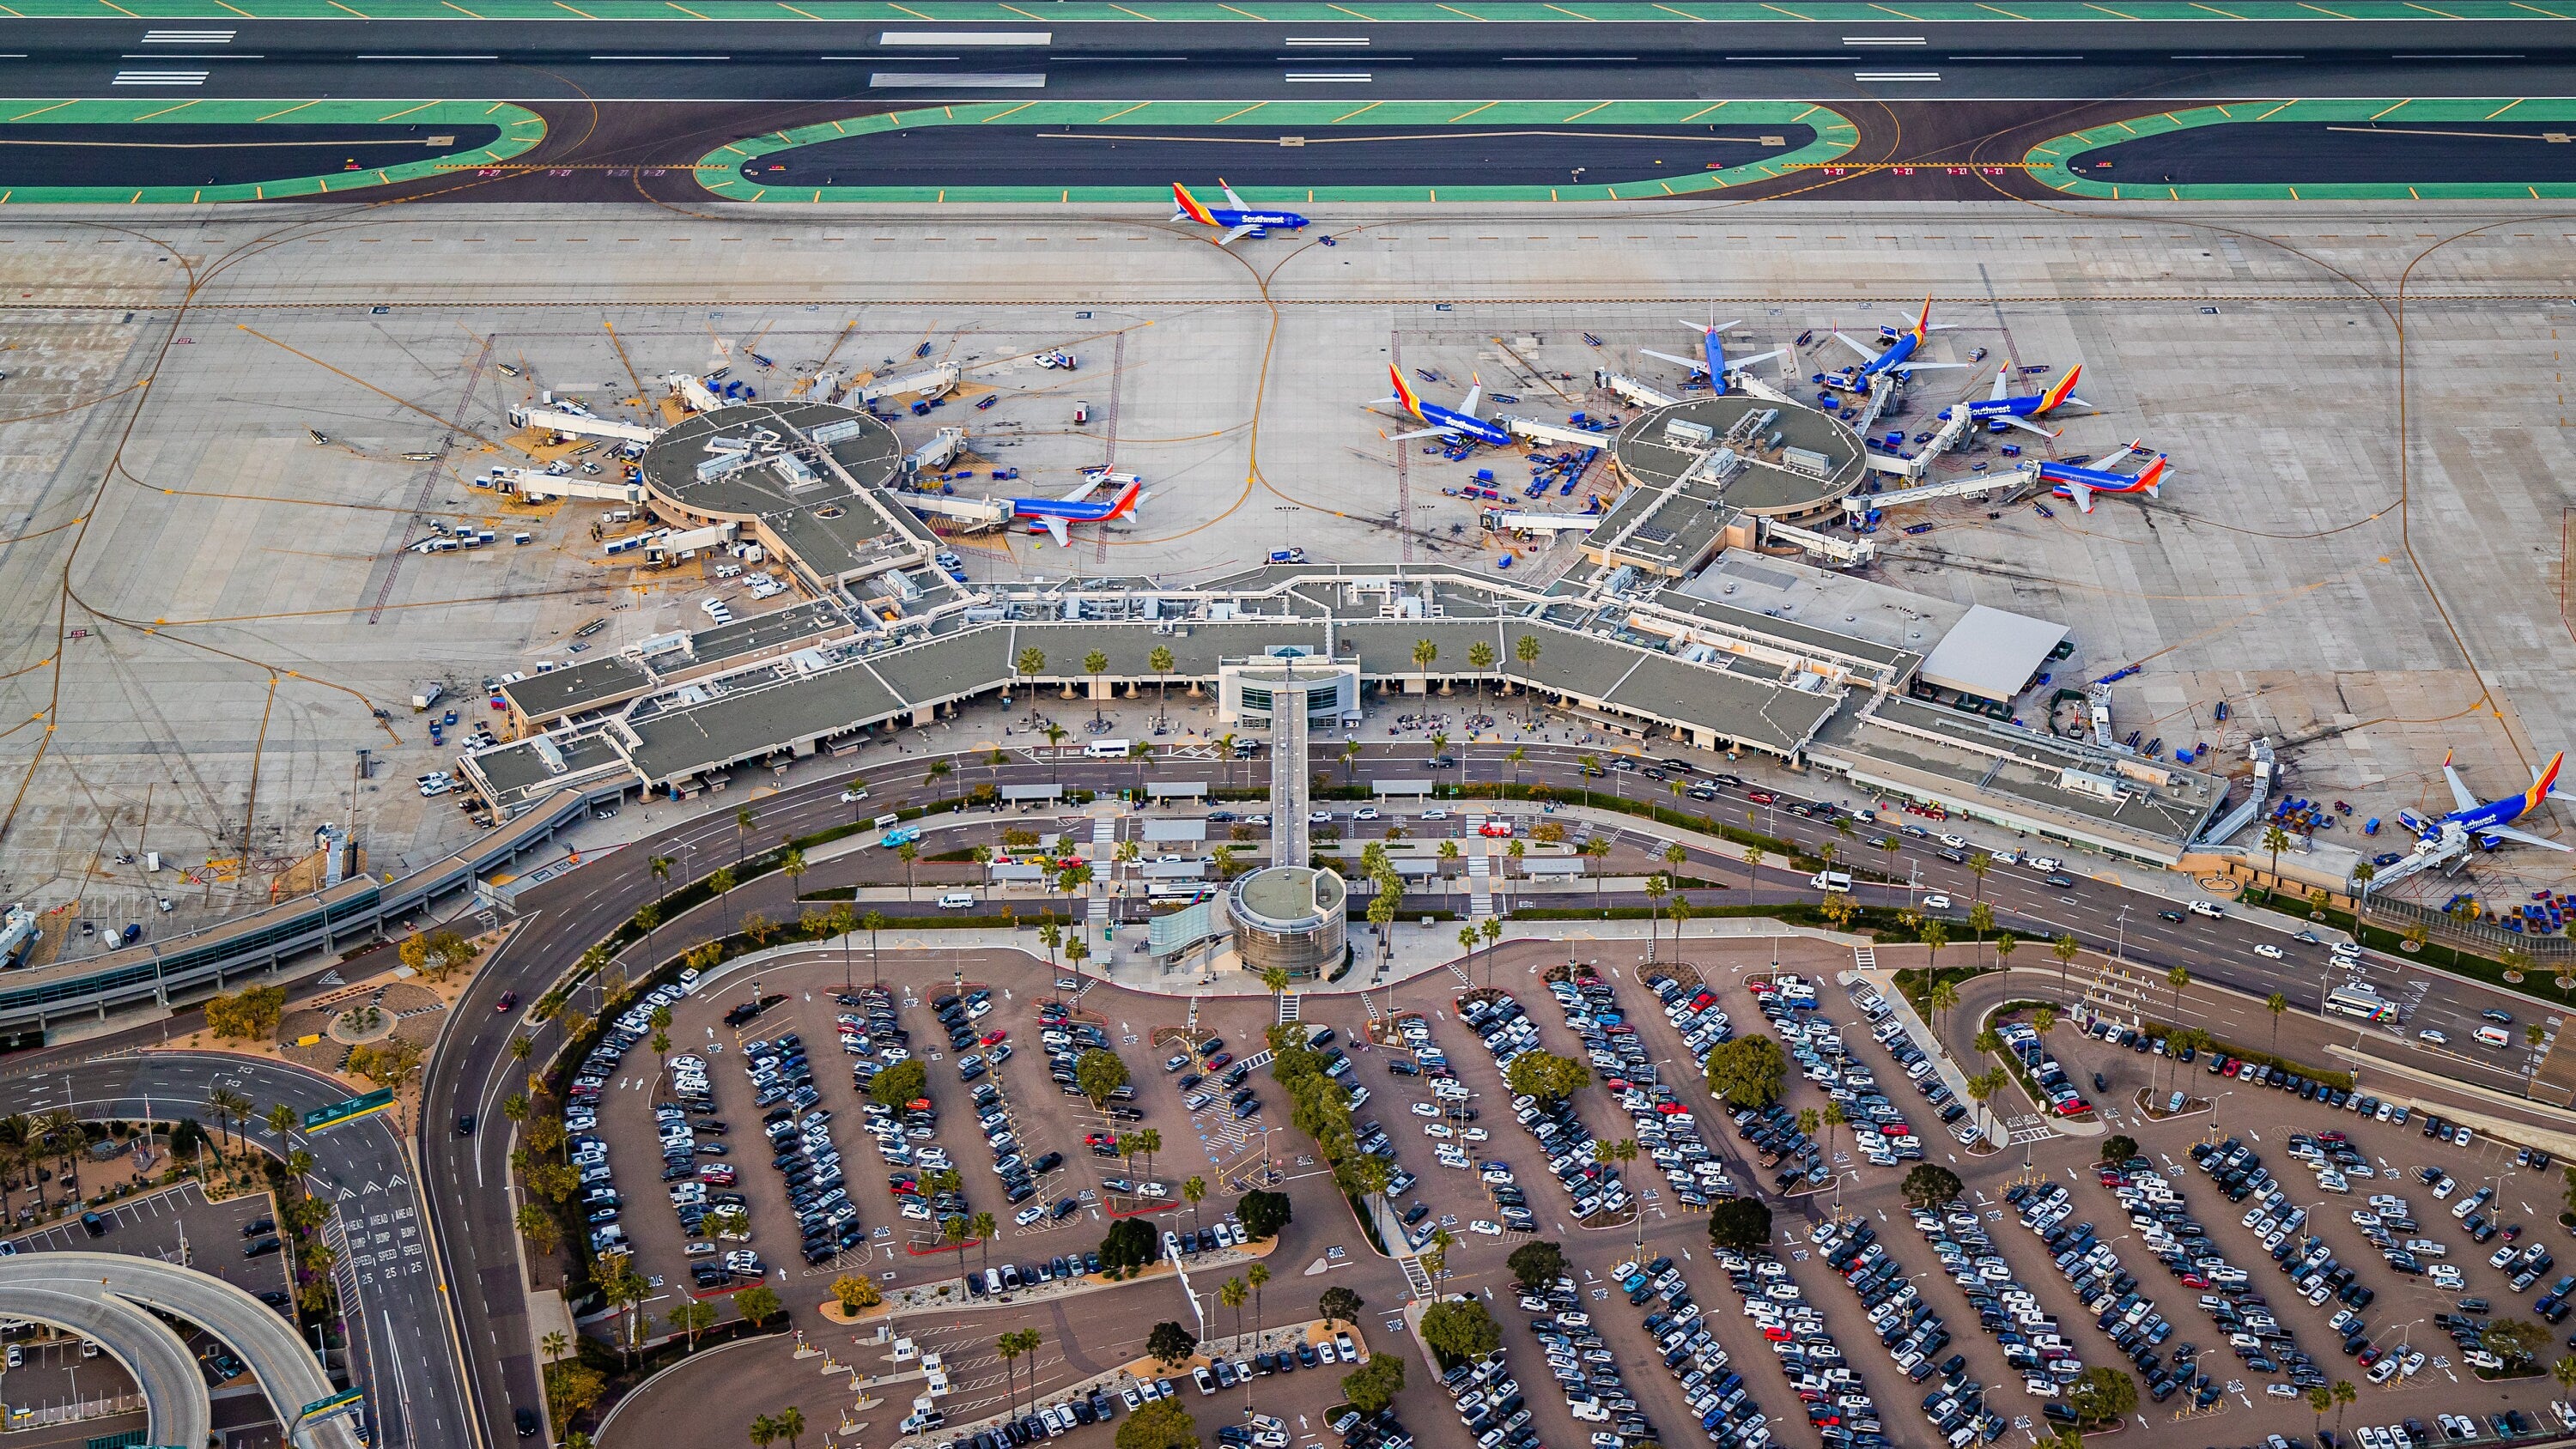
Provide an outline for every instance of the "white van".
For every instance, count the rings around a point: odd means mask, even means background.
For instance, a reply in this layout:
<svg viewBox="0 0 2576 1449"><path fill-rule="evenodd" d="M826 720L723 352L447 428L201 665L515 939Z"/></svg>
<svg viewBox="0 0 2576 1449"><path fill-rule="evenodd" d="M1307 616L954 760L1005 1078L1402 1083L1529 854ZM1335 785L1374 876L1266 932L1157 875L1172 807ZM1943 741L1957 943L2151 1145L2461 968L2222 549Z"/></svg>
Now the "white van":
<svg viewBox="0 0 2576 1449"><path fill-rule="evenodd" d="M1131 754L1131 743L1123 739L1102 739L1089 742L1085 748L1085 757L1093 759L1127 759Z"/></svg>
<svg viewBox="0 0 2576 1449"><path fill-rule="evenodd" d="M2493 1025L2483 1025L2476 1030L2474 1034L2476 1040L2489 1046L2502 1048L2510 1044L2510 1036L2503 1028Z"/></svg>
<svg viewBox="0 0 2576 1449"><path fill-rule="evenodd" d="M1810 888L1830 893L1850 893L1853 888L1853 877L1847 872L1824 870L1810 878Z"/></svg>
<svg viewBox="0 0 2576 1449"><path fill-rule="evenodd" d="M938 908L944 910L971 910L977 903L975 896L969 891L953 891L942 894L937 901Z"/></svg>

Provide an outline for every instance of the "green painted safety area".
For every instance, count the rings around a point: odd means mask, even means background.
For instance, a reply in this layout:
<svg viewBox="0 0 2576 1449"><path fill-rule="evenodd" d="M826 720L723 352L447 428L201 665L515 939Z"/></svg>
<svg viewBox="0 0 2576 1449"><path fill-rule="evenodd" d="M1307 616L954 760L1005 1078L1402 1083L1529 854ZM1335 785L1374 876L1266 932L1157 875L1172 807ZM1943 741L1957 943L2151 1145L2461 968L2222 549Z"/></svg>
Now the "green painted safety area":
<svg viewBox="0 0 2576 1449"><path fill-rule="evenodd" d="M370 188L501 165L537 144L546 133L542 117L515 105L487 102L162 100L23 100L0 105L0 204L199 204L350 195ZM92 175L125 177L115 183L89 180Z"/></svg>
<svg viewBox="0 0 2576 1449"><path fill-rule="evenodd" d="M2184 109L2104 124L2053 137L2028 151L2029 176L2063 193L2106 200L2543 200L2576 198L2576 153L2569 149L2576 126L2576 99L2388 99L2249 101ZM2368 173L2370 182L2339 179Z"/></svg>
<svg viewBox="0 0 2576 1449"><path fill-rule="evenodd" d="M2516 0L2459 0L2436 7L2407 0L2348 0L2333 4L2280 0L2146 0L2142 3L1872 3L1868 4L1690 3L1545 3L1541 0L1462 0L1458 3L1168 3L1111 3L1107 0L1055 0L1035 10L1001 0L665 0L92 0L0 0L0 15L39 19L394 20L794 21L1021 23L1322 23L1358 20L1386 23L1697 22L1727 24L1840 23L1855 19L1961 23L2059 20L2204 23L2244 20L2310 22L2462 20L2514 22L2576 18L2576 5Z"/></svg>
<svg viewBox="0 0 2576 1449"><path fill-rule="evenodd" d="M1169 203L1173 181L1202 185L1236 164L1248 175L1314 177L1316 185L1238 185L1248 204L1282 206L1308 203L1635 200L1702 194L1780 178L1793 166L1827 163L1847 153L1858 139L1854 123L1825 106L1805 102L1601 101L1597 102L1041 102L933 106L826 122L736 141L700 159L699 184L724 199L771 203ZM1052 146L1068 172L1084 172L1079 158L1115 141L1191 165L1145 184L915 185L925 167L953 158L959 175L972 175L978 148ZM1544 149L1565 170L1563 182L1378 184L1357 178L1387 173L1371 159L1389 146L1440 147L1481 140ZM869 181L871 156L903 157L895 185ZM932 143L925 159L903 150L913 133ZM1455 172L1470 179L1481 173L1470 157ZM1223 145L1223 133L1235 131L1252 146ZM1117 174L1135 175L1134 158L1124 158ZM1585 162L1606 157L1622 174Z"/></svg>

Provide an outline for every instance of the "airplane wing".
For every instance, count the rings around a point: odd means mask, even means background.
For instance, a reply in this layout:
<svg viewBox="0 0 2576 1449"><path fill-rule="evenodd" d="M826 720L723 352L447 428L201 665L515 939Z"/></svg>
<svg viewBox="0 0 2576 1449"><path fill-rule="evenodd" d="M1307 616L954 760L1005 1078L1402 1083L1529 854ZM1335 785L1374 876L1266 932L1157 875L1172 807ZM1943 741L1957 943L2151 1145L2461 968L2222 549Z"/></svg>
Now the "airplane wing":
<svg viewBox="0 0 2576 1449"><path fill-rule="evenodd" d="M1052 516L1042 516L1037 521L1053 538L1059 547L1069 547L1069 543L1065 520Z"/></svg>
<svg viewBox="0 0 2576 1449"><path fill-rule="evenodd" d="M2483 803L2468 789L2453 765L2450 757L2447 753L2442 766L2442 772L2454 797L2457 809L2464 811L2473 810ZM2490 829L2487 833L2503 834L2501 830Z"/></svg>
<svg viewBox="0 0 2576 1449"><path fill-rule="evenodd" d="M1713 323L1681 319L1681 324L1696 333L1721 332L1741 325L1740 320L1723 323Z"/></svg>
<svg viewBox="0 0 2576 1449"><path fill-rule="evenodd" d="M2045 438L2053 439L2061 435L2059 431L2047 429L2020 417L2007 415L1994 419L2013 427L2018 428Z"/></svg>
<svg viewBox="0 0 2576 1449"><path fill-rule="evenodd" d="M1432 437L1455 432L1455 428L1439 427L1430 427L1394 434L1381 434L1389 441L1401 442L1426 437Z"/></svg>
<svg viewBox="0 0 2576 1449"><path fill-rule="evenodd" d="M2474 830L2475 834L2490 835L2518 843L2536 846L2562 852L2576 851L2575 847L2524 832L2509 826L2491 825Z"/></svg>
<svg viewBox="0 0 2576 1449"><path fill-rule="evenodd" d="M1472 384L1469 392L1465 397L1459 410L1462 415L1469 417L1477 417L1482 392L1480 379Z"/></svg>
<svg viewBox="0 0 2576 1449"><path fill-rule="evenodd" d="M1649 349L1640 348L1640 354L1684 366L1693 374L1706 373L1705 360L1686 358Z"/></svg>
<svg viewBox="0 0 2576 1449"><path fill-rule="evenodd" d="M1894 373L1903 373L1930 370L1948 370L1965 368L1972 364L1957 362L1923 362L1910 359L1904 363L1889 369Z"/></svg>
<svg viewBox="0 0 2576 1449"><path fill-rule="evenodd" d="M2095 406L2078 396L2070 394L2061 402L2060 406L2072 405L2098 411Z"/></svg>
<svg viewBox="0 0 2576 1449"><path fill-rule="evenodd" d="M1998 402L2004 400L2007 395L2007 378L2009 368L1998 368L1988 400Z"/></svg>
<svg viewBox="0 0 2576 1449"><path fill-rule="evenodd" d="M1106 474L1088 476L1072 490L1057 501L1065 503L1077 503L1085 500L1106 478Z"/></svg>
<svg viewBox="0 0 2576 1449"><path fill-rule="evenodd" d="M1241 211L1250 209L1229 184L1220 177L1220 187L1227 200L1229 207L1234 210Z"/></svg>
<svg viewBox="0 0 2576 1449"><path fill-rule="evenodd" d="M1259 229L1251 224L1242 224L1234 227L1218 240L1217 244L1222 247Z"/></svg>
<svg viewBox="0 0 2576 1449"><path fill-rule="evenodd" d="M1874 361L1879 357L1880 353L1849 336L1836 331L1830 335L1843 342L1866 360Z"/></svg>
<svg viewBox="0 0 2576 1449"><path fill-rule="evenodd" d="M1732 372L1738 372L1749 368L1758 363L1789 355L1789 349L1782 348L1761 354L1728 358L1728 369Z"/></svg>
<svg viewBox="0 0 2576 1449"><path fill-rule="evenodd" d="M2089 485L2079 482L2068 480L2057 482L2056 487L2066 493L2076 504L2081 512L2088 514L2092 511L2091 497L2094 491Z"/></svg>

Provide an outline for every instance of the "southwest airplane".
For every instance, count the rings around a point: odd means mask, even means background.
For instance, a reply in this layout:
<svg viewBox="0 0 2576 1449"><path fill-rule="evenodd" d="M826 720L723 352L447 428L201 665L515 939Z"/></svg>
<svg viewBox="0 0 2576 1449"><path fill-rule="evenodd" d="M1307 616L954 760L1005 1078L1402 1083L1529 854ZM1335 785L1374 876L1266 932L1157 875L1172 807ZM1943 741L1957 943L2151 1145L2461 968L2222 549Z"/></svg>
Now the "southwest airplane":
<svg viewBox="0 0 2576 1449"><path fill-rule="evenodd" d="M1833 335L1867 359L1855 374L1848 374L1855 389L1880 376L1902 371L1962 368L1970 364L1923 362L1914 360L1932 330L1948 330L1934 327L1928 321L1931 303L1928 297L1914 327L1898 334L1895 343L1883 351L1875 351L1837 330Z"/></svg>
<svg viewBox="0 0 2576 1449"><path fill-rule="evenodd" d="M2006 425L2054 439L2059 434L2026 420L2032 417L2044 416L2057 407L2069 403L2088 408L2094 406L2071 393L2082 371L2080 364L2057 382L2038 395L2006 396L2008 368L1999 369L1989 399L1963 403L1969 420L1990 422L1998 432ZM1938 415L1939 420L1948 421L1956 409L1945 407Z"/></svg>
<svg viewBox="0 0 2576 1449"><path fill-rule="evenodd" d="M2135 475L2117 474L2106 467L2084 467L2045 461L2036 464L2037 478L2051 485L2054 494L2069 498L2085 513L2091 512L2093 494L2121 494L2142 492L2157 497L2168 457L2160 453ZM2136 441L2102 461L2106 465L2119 463L2131 454L2144 452L2143 441Z"/></svg>
<svg viewBox="0 0 2576 1449"><path fill-rule="evenodd" d="M1735 321L1723 324L1685 322L1681 324L1701 333L1703 338L1703 358L1696 360L1640 348L1644 355L1679 364L1689 368L1694 376L1705 374L1709 379L1713 394L1723 396L1728 390L1727 377L1731 373L1786 354L1787 349L1731 360L1726 357L1719 333L1742 324Z"/></svg>
<svg viewBox="0 0 2576 1449"><path fill-rule="evenodd" d="M1045 531L1060 546L1069 546L1066 524L1078 522L1103 522L1129 516L1141 500L1141 480L1130 474L1116 474L1096 470L1085 474L1083 483L1061 499L1015 498L1010 500L1013 520L1030 520L1030 533ZM1119 484L1118 494L1110 500L1092 501L1089 495L1106 482Z"/></svg>
<svg viewBox="0 0 2576 1449"><path fill-rule="evenodd" d="M2431 822L2423 837L2427 842L2441 839L2454 827L2466 835L2496 837L2565 853L2574 847L2511 828L2508 823L2538 809L2545 799L2576 799L2553 788L2565 758L2563 751L2552 756L2526 791L2491 802L2480 802L2465 785L2447 753L2441 769L2459 807L2454 812Z"/></svg>
<svg viewBox="0 0 2576 1449"><path fill-rule="evenodd" d="M1200 202L1180 183L1173 183L1175 210L1171 221L1192 221L1205 226L1228 228L1225 235L1217 239L1218 246L1225 246L1247 235L1261 237L1271 228L1295 231L1308 226L1308 219L1292 212L1262 212L1250 210L1236 193L1220 177L1220 186L1229 204L1228 208L1210 208Z"/></svg>
<svg viewBox="0 0 2576 1449"><path fill-rule="evenodd" d="M1475 414L1481 397L1481 381L1472 386L1458 411L1424 402L1402 376L1400 370L1391 364L1388 372L1395 388L1395 395L1368 404L1375 409L1393 405L1427 426L1413 431L1390 435L1390 441L1403 441L1421 437L1453 433L1493 447L1513 447L1514 437L1499 425L1482 420Z"/></svg>

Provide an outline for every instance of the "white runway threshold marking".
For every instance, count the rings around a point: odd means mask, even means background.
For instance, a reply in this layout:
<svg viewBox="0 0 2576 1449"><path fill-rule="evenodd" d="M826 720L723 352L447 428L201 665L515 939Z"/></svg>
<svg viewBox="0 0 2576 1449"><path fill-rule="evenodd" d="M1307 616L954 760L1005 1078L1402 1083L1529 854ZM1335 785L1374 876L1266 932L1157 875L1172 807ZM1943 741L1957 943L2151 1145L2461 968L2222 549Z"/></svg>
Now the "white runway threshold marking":
<svg viewBox="0 0 2576 1449"><path fill-rule="evenodd" d="M1372 73L1360 72L1289 72L1284 74L1284 81L1290 83L1373 83Z"/></svg>
<svg viewBox="0 0 2576 1449"><path fill-rule="evenodd" d="M1855 72L1855 80L1863 82L1938 82L1941 78L1938 72Z"/></svg>
<svg viewBox="0 0 2576 1449"><path fill-rule="evenodd" d="M201 86L209 75L208 71L157 71L123 70L115 74L112 83L117 86Z"/></svg>
<svg viewBox="0 0 2576 1449"><path fill-rule="evenodd" d="M1051 44L1051 31L952 31L882 32L878 43L882 46L1042 47Z"/></svg>
<svg viewBox="0 0 2576 1449"><path fill-rule="evenodd" d="M869 75L870 88L1038 89L1046 85L1045 73L947 73L877 72Z"/></svg>

